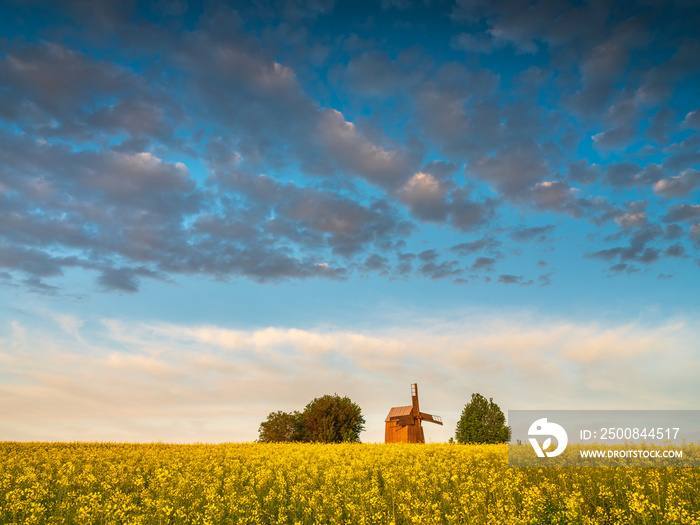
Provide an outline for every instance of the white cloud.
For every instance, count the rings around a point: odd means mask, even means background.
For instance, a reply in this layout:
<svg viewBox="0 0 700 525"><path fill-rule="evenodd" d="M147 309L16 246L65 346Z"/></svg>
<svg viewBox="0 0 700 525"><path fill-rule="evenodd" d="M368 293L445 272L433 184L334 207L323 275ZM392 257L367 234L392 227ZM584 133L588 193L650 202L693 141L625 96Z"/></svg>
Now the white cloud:
<svg viewBox="0 0 700 525"><path fill-rule="evenodd" d="M626 230L637 228L643 226L647 223L647 218L646 213L640 212L642 213L628 213L624 214L619 217L615 218L615 222L622 228Z"/></svg>
<svg viewBox="0 0 700 525"><path fill-rule="evenodd" d="M688 113L687 114L683 122L685 126L695 129L700 129L700 108L699 110L695 110Z"/></svg>
<svg viewBox="0 0 700 525"><path fill-rule="evenodd" d="M474 391L493 398L504 410L532 408L594 408L602 403L611 408L686 408L682 399L692 399L699 393L696 378L700 369L692 351L698 335L695 325L678 320L652 325L636 322L609 325L495 312L445 321L417 317L383 330L362 331L339 328L297 329L270 327L252 330L234 330L223 327L105 321L97 332L82 331L83 341L55 338L51 332L36 331L21 333L16 324L6 339L1 340L0 408L7 424L3 439L116 440L143 441L240 441L256 439L258 426L270 411L302 409L309 400L329 392L349 396L361 406L368 422L363 441L382 441L384 416L390 407L409 402L408 384L418 381L421 386L421 403L426 411L443 416L447 425L425 430L432 440L447 440L454 432L457 416ZM672 390L689 394L682 397L669 397Z"/></svg>
<svg viewBox="0 0 700 525"><path fill-rule="evenodd" d="M439 181L429 174L419 172L406 182L399 192L406 196L407 200L440 199L444 197L445 190L440 185Z"/></svg>
<svg viewBox="0 0 700 525"><path fill-rule="evenodd" d="M682 197L692 192L700 183L700 170L687 169L682 171L680 175L662 179L655 183L653 189L655 194L666 197Z"/></svg>
<svg viewBox="0 0 700 525"><path fill-rule="evenodd" d="M301 329L273 327L238 331L220 326L184 325L104 320L97 331L81 330L82 340L62 338L49 331L25 331L15 322L0 343L0 407L7 427L3 439L111 440L144 441L243 441L256 439L258 426L272 410L299 410L314 397L333 392L350 397L362 407L368 424L363 441L382 441L385 411L408 402L408 384L418 381L421 386L421 404L426 411L444 416L446 426L426 429L427 436L439 442L452 436L458 415L474 391L493 398L504 410L531 408L593 408L604 402L614 408L686 408L684 401L700 394L696 379L700 366L693 350L699 332L692 323L676 320L655 325L639 322L618 324L588 323L520 314L491 312L446 321L410 316L388 328L364 331L332 327ZM65 317L66 334L83 325L76 319ZM692 394L681 398L667 395L671 390Z"/></svg>
<svg viewBox="0 0 700 525"><path fill-rule="evenodd" d="M17 321L11 321L12 332L12 336L11 340L13 340L17 343L26 343L26 334L27 336L26 328Z"/></svg>
<svg viewBox="0 0 700 525"><path fill-rule="evenodd" d="M79 331L83 325L84 321L74 316L66 314L62 314L54 313L52 316L62 330L76 338L76 339L81 340L81 337Z"/></svg>

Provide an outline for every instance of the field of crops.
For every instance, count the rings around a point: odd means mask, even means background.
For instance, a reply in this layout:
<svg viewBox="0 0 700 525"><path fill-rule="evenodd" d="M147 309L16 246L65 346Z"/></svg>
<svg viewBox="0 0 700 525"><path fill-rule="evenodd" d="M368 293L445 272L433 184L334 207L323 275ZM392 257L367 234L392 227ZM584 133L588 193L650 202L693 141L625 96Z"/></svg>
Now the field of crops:
<svg viewBox="0 0 700 525"><path fill-rule="evenodd" d="M217 524L221 523L280 524L446 524L469 523L539 524L700 523L700 469L667 468L591 469L507 469L506 445L388 445L234 444L208 445L45 443L20 443L0 442L0 524Z"/></svg>

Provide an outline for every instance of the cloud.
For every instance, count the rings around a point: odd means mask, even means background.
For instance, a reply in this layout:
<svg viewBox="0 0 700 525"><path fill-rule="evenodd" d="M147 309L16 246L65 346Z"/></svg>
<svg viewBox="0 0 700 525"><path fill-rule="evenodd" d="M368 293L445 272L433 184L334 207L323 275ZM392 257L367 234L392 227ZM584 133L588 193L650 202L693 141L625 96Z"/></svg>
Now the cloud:
<svg viewBox="0 0 700 525"><path fill-rule="evenodd" d="M667 211L666 215L661 218L665 222L673 222L693 220L700 217L700 205L693 205L685 203L670 206L666 211Z"/></svg>
<svg viewBox="0 0 700 525"><path fill-rule="evenodd" d="M600 176L600 166L595 164L591 165L584 159L581 159L570 164L567 168L567 174L568 178L575 182L588 185L592 184L598 180Z"/></svg>
<svg viewBox="0 0 700 525"><path fill-rule="evenodd" d="M94 61L82 54L54 42L46 42L41 45L33 45L27 46L5 56L1 63L2 72L11 94L22 98L15 102L18 110L30 101L40 113L53 117L59 117L63 115L62 111L69 108L74 111L76 105L94 102L102 93L123 91L139 81L128 70L110 63Z"/></svg>
<svg viewBox="0 0 700 525"><path fill-rule="evenodd" d="M413 16L453 17L444 28L444 42L469 53L469 61L440 61L432 48L418 49L364 24L361 35L319 31L314 22L321 14L330 22L343 15L356 32L367 20L336 10L333 2L258 2L233 9L215 3L193 12L186 3L154 6L146 19L133 5L33 2L47 12L46 21L37 19L32 36L1 42L0 159L0 266L8 286L22 285L39 293L60 293L59 278L75 267L95 274L98 289L133 293L148 278L171 282L179 275L272 282L313 278L347 279L356 271L377 271L388 278L410 275L414 240L435 226L441 232L422 248L446 249L459 242L448 237L468 233L470 240L489 237L517 207L523 232L536 227L532 213L551 212L596 228L615 221L627 234L656 222L695 221L690 204L670 206L664 215L648 194L665 199L692 196L698 185L697 108L677 98L700 64L695 28L698 10L685 4L607 6L556 1L500 2L458 2L453 6L405 6ZM439 260L417 272L433 277L458 272L453 260ZM514 77L498 61L472 61L491 52L520 64ZM581 158L593 135L603 147L596 161ZM626 199L649 200L648 209L634 211L624 207ZM21 5L9 5L8 16L26 16ZM636 251L633 258L651 260L655 251ZM501 257L491 245L482 256ZM52 20L67 21L60 32ZM611 247L591 246L591 254ZM645 145L642 131L655 143Z"/></svg>
<svg viewBox="0 0 700 525"><path fill-rule="evenodd" d="M689 237L692 242L696 243L700 243L700 223L696 223L690 226Z"/></svg>
<svg viewBox="0 0 700 525"><path fill-rule="evenodd" d="M358 331L342 327L298 329L272 326L243 331L215 325L184 325L106 320L102 330L81 329L82 342L69 334L27 329L17 323L3 331L0 355L4 374L15 379L0 383L0 408L3 412L7 439L130 441L249 441L255 439L258 426L270 411L295 409L317 396L332 392L349 396L361 406L368 422L363 441L382 441L383 419L390 406L382 401L408 387L405 378L421 370L422 402L444 418L449 428L432 436L435 441L448 440L469 393L464 393L463 382L468 381L472 390L493 396L503 409L536 407L545 402L553 408L587 408L613 396L619 408L688 408L666 394L671 383L688 394L697 390L692 355L697 334L693 324L679 319L653 323L641 322L600 324L501 311L464 314L451 321L420 316L406 323L372 331ZM678 376L679 367L687 372Z"/></svg>
<svg viewBox="0 0 700 525"><path fill-rule="evenodd" d="M673 240L676 239L681 238L683 234L683 229L679 225L675 224L668 224L665 228L665 238Z"/></svg>
<svg viewBox="0 0 700 525"><path fill-rule="evenodd" d="M343 79L353 91L358 92L364 96L379 97L386 97L419 81L420 71L406 72L402 71L398 64L390 59L387 53L374 49L366 52L350 60L342 73Z"/></svg>
<svg viewBox="0 0 700 525"><path fill-rule="evenodd" d="M471 267L471 271L478 271L484 269L488 271L493 271L495 270L494 266L497 261L496 259L488 257L477 257L477 258Z"/></svg>
<svg viewBox="0 0 700 525"><path fill-rule="evenodd" d="M670 133L672 132L672 121L674 116L672 111L667 107L661 107L649 121L649 124L644 133L658 144L663 144L668 142Z"/></svg>
<svg viewBox="0 0 700 525"><path fill-rule="evenodd" d="M668 101L673 95L675 90L695 71L700 64L698 53L700 46L696 39L690 38L684 32L681 26L688 23L692 24L698 22L698 11L696 7L689 12L678 12L676 20L669 16L664 22L677 25L678 29L674 36L678 35L675 47L675 53L669 58L655 67L651 67L646 71L644 81L637 91L637 97L645 103L651 104ZM662 120L666 116L660 111ZM675 7L680 7L677 3Z"/></svg>
<svg viewBox="0 0 700 525"><path fill-rule="evenodd" d="M546 225L548 226L535 227L521 228L510 233L509 236L514 240L520 242L528 242L534 240L536 237L538 242L546 240L549 233L553 232L556 227L555 225Z"/></svg>
<svg viewBox="0 0 700 525"><path fill-rule="evenodd" d="M700 151L697 150L700 145L700 133L696 133L681 141L667 145L664 150L669 156L663 165L668 169L679 171L686 168L694 168L700 160Z"/></svg>
<svg viewBox="0 0 700 525"><path fill-rule="evenodd" d="M55 313L52 316L62 330L81 341L80 330L84 324L84 320L72 315Z"/></svg>
<svg viewBox="0 0 700 525"><path fill-rule="evenodd" d="M414 161L406 150L389 150L372 143L360 133L352 123L346 121L340 112L331 109L322 112L315 131L319 139L340 169L347 169L369 181L384 187L392 187L405 180Z"/></svg>
<svg viewBox="0 0 700 525"><path fill-rule="evenodd" d="M496 216L496 211L497 201L494 199L486 198L482 201L470 200L468 191L463 188L457 188L450 193L451 202L449 203L450 217L450 222L458 231L467 231L476 229L486 224Z"/></svg>
<svg viewBox="0 0 700 525"><path fill-rule="evenodd" d="M459 63L445 63L424 76L425 80L410 91L418 124L426 140L438 144L447 155L458 158L470 157L479 153L481 144L490 144L495 139L504 136L505 128L498 120L498 108L491 102L484 101L496 92L500 83L500 77L492 71L485 69L470 69Z"/></svg>
<svg viewBox="0 0 700 525"><path fill-rule="evenodd" d="M510 199L517 199L522 196L524 190L544 178L548 171L547 163L543 155L535 145L528 144L508 149L494 156L483 157L478 161L469 165L469 172L474 174L485 182L493 184L500 193Z"/></svg>
<svg viewBox="0 0 700 525"><path fill-rule="evenodd" d="M285 184L264 175L254 175L240 170L216 170L216 181L225 192L236 191L246 198L250 208L241 207L239 201L223 208L225 214L208 217L197 222L198 231L210 235L213 241L226 233L219 228L223 224L227 225L222 229L240 233L245 241L247 236L257 240L261 233L268 233L281 238L286 238L299 246L315 251L322 247L329 247L333 253L344 256L351 256L369 245L379 244L406 237L412 232L412 225L402 218L392 204L382 199L372 200L367 206L353 199L341 196L334 192L299 186L291 182ZM259 224L251 223L253 219Z"/></svg>
<svg viewBox="0 0 700 525"><path fill-rule="evenodd" d="M450 43L450 48L458 50L462 50L468 53L490 54L496 50L503 47L505 43L502 39L494 38L494 34L484 33L469 33L463 32L452 37Z"/></svg>
<svg viewBox="0 0 700 525"><path fill-rule="evenodd" d="M54 257L36 249L26 249L5 244L0 246L0 267L13 270L19 270L33 277L49 277L62 275L64 266L74 266L80 264L76 258L68 258Z"/></svg>
<svg viewBox="0 0 700 525"><path fill-rule="evenodd" d="M350 257L367 245L405 237L413 229L387 201L377 199L365 206L331 192L282 185L272 178L229 174L212 160L214 190L234 190L251 203L248 209L216 202L223 194L204 190L183 163L166 161L148 152L129 153L107 149L96 151L75 149L65 145L6 134L0 152L6 161L0 172L0 181L9 191L0 196L5 205L0 220L7 227L0 260L0 266L39 277L60 276L65 268L78 266L100 272L98 283L103 289L136 292L141 277L160 278L169 273L202 273L216 276L243 275L259 280L319 276L342 278L345 268L317 266L320 248L329 248L335 255ZM309 251L304 259L291 255L288 247L271 248L265 237L281 236Z"/></svg>
<svg viewBox="0 0 700 525"><path fill-rule="evenodd" d="M623 229L628 230L641 227L647 224L647 218L646 214L642 212L636 213L627 213L615 218L615 222Z"/></svg>
<svg viewBox="0 0 700 525"><path fill-rule="evenodd" d="M406 182L398 192L399 197L411 208L413 215L423 220L444 221L448 212L446 199L447 187L445 184L428 173L419 172Z"/></svg>
<svg viewBox="0 0 700 525"><path fill-rule="evenodd" d="M683 124L687 127L694 129L700 129L700 110L695 110L688 113L685 117Z"/></svg>
<svg viewBox="0 0 700 525"><path fill-rule="evenodd" d="M569 214L571 204L576 198L577 191L569 186L568 182L562 181L544 181L534 185L531 190L531 198L536 208L542 210L555 210Z"/></svg>
<svg viewBox="0 0 700 525"><path fill-rule="evenodd" d="M198 29L183 40L176 54L177 64L186 74L203 115L218 134L228 137L228 142L252 169L257 170L264 166L287 167L299 163L307 176L332 177L342 173L360 178L378 186L395 188L403 183L417 167L419 159L409 148L384 136L380 137L382 144L370 139L337 109L321 107L304 92L294 71L273 59L254 38L245 33L240 16L227 11L218 17L206 16Z"/></svg>
<svg viewBox="0 0 700 525"><path fill-rule="evenodd" d="M681 243L676 243L667 247L663 254L667 257L681 258L686 257L686 252L685 248Z"/></svg>
<svg viewBox="0 0 700 525"><path fill-rule="evenodd" d="M459 266L458 261L447 261L437 262L433 260L429 260L419 267L419 271L424 275L432 279L440 279L456 277L462 275L464 271Z"/></svg>
<svg viewBox="0 0 700 525"><path fill-rule="evenodd" d="M503 274L501 275L500 275L497 282L505 284L520 284L523 279L523 276L519 276L508 274Z"/></svg>
<svg viewBox="0 0 700 525"><path fill-rule="evenodd" d="M629 141L638 135L639 129L639 105L638 101L631 98L622 98L609 107L604 119L607 125L612 127L602 132L596 134L591 138L596 146L606 149L611 149L625 147Z"/></svg>
<svg viewBox="0 0 700 525"><path fill-rule="evenodd" d="M659 249L647 245L663 235L661 227L656 224L645 224L644 226L634 229L630 235L630 245L625 247L617 247L586 253L585 256L589 258L595 258L607 261L618 259L622 262L633 261L637 261L646 264L650 264L656 262L659 258L661 253ZM625 269L629 267L625 266L618 266L618 270ZM638 219L630 219L633 223Z"/></svg>
<svg viewBox="0 0 700 525"><path fill-rule="evenodd" d="M468 255L477 251L485 249L492 251L502 245L501 241L491 238L483 238L477 240L459 244L450 248L451 251L455 251L460 255Z"/></svg>
<svg viewBox="0 0 700 525"><path fill-rule="evenodd" d="M106 289L109 290L116 290L131 293L137 292L139 288L138 284L139 282L137 277L134 272L129 269L121 268L117 269L107 269L102 272L98 279L98 283Z"/></svg>
<svg viewBox="0 0 700 525"><path fill-rule="evenodd" d="M200 210L202 196L184 164L167 162L147 152L129 154L110 150L92 151L77 151L64 145L39 143L16 137L8 137L1 147L5 162L0 172L0 179L12 188L12 192L1 197L5 204L0 221L11 228L4 237L4 266L40 277L62 274L64 268L78 266L96 270L114 268L116 258L125 258L137 266L157 264L181 251L181 241L186 232L182 220Z"/></svg>
<svg viewBox="0 0 700 525"><path fill-rule="evenodd" d="M384 275L388 274L390 267L388 258L379 255L374 253L368 255L365 261L362 266L363 269L370 271L377 271L381 274Z"/></svg>
<svg viewBox="0 0 700 525"><path fill-rule="evenodd" d="M624 187L647 186L652 186L663 177L663 170L662 166L655 164L649 164L640 170L639 166L626 162L624 163L612 164L607 167L604 179L607 183L613 186Z"/></svg>
<svg viewBox="0 0 700 525"><path fill-rule="evenodd" d="M680 175L660 180L654 184L654 194L667 197L684 197L691 193L700 183L700 171L691 169L687 169L682 171Z"/></svg>
<svg viewBox="0 0 700 525"><path fill-rule="evenodd" d="M175 143L173 129L182 122L183 116L178 107L158 84L150 84L129 69L111 62L96 60L56 42L45 42L40 45L29 45L11 50L0 63L0 74L5 80L6 96L0 104L0 117L18 123L23 129L44 137L109 143L109 136L123 134L141 138L155 138L164 143Z"/></svg>
<svg viewBox="0 0 700 525"><path fill-rule="evenodd" d="M615 81L627 67L630 57L630 51L637 46L642 30L637 24L637 20L630 20L626 25L622 24L615 28L615 33L599 43L585 53L580 67L581 77L581 87L572 98L572 106L581 113L590 112L598 113L606 106L615 90ZM620 139L610 137L612 144L616 143ZM604 142L608 141L603 134L600 139ZM636 31L638 35L633 35Z"/></svg>

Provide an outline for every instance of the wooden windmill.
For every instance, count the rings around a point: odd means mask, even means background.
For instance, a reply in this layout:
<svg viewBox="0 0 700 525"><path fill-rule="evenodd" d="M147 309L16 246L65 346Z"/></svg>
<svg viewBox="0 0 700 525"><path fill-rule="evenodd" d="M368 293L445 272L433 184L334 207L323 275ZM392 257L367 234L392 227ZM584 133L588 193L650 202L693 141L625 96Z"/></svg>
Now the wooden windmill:
<svg viewBox="0 0 700 525"><path fill-rule="evenodd" d="M442 421L440 417L425 413L420 412L419 405L417 384L411 384L412 406L392 407L385 421L385 443L392 443L400 442L411 443L425 443L422 421L427 421L442 425Z"/></svg>

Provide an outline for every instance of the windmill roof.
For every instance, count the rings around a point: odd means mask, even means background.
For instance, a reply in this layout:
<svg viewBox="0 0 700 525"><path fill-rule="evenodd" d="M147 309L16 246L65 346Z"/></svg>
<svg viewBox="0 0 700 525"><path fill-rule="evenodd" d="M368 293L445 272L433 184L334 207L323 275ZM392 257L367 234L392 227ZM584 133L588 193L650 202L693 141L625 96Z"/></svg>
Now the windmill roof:
<svg viewBox="0 0 700 525"><path fill-rule="evenodd" d="M412 411L412 406L408 406L392 407L388 415L385 420L387 423L391 418L396 417L411 415Z"/></svg>

